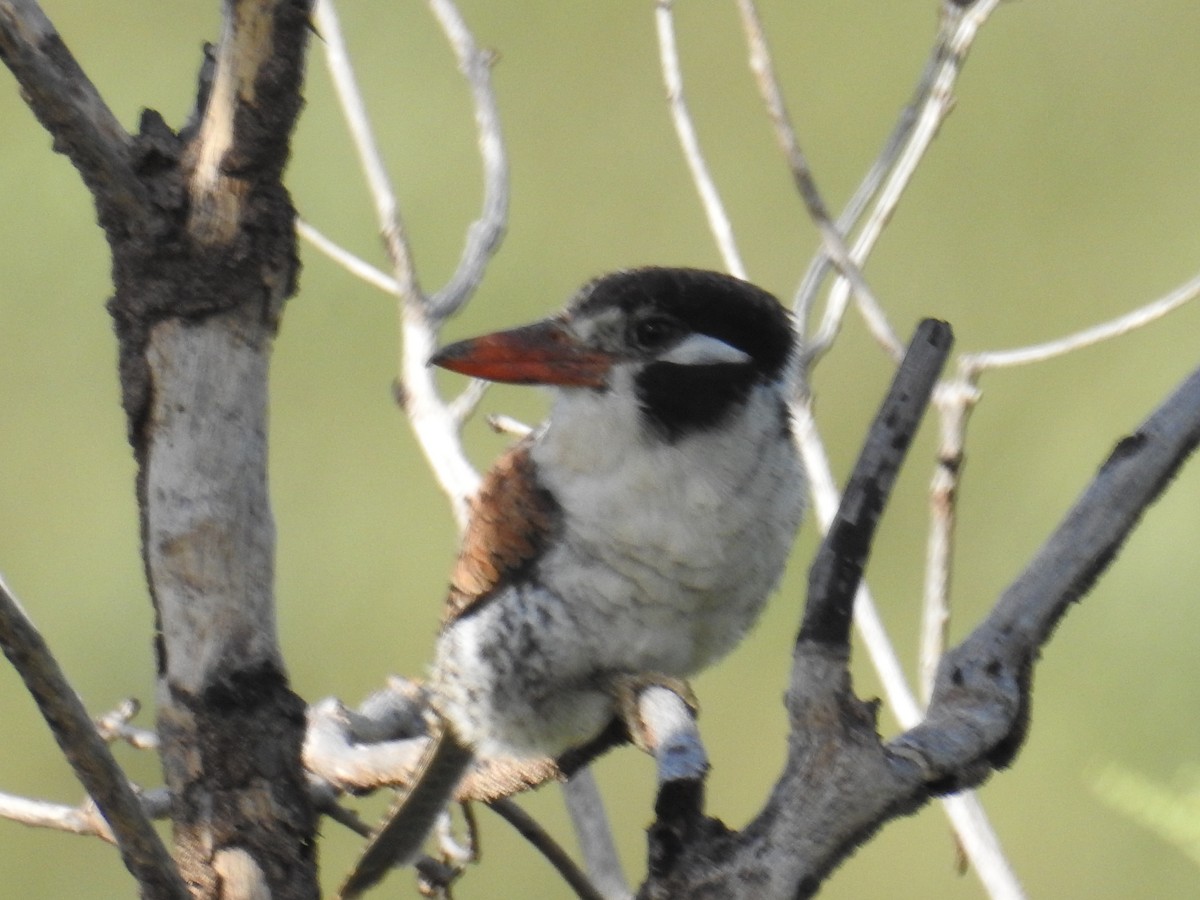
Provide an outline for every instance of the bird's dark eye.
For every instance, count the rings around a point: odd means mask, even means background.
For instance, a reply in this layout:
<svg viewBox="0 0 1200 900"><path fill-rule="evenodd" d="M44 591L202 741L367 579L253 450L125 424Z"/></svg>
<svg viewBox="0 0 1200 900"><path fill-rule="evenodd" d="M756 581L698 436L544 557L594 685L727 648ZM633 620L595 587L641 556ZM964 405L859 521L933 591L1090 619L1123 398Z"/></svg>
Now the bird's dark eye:
<svg viewBox="0 0 1200 900"><path fill-rule="evenodd" d="M680 335L681 325L673 319L666 316L656 315L637 320L632 323L630 329L631 342L638 348L648 350L655 350L663 347Z"/></svg>

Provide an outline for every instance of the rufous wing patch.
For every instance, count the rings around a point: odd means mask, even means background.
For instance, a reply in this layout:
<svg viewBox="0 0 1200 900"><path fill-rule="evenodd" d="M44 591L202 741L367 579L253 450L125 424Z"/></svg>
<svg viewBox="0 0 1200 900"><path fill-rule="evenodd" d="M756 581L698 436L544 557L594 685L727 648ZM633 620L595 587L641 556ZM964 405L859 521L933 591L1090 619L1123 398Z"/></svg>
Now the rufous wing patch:
<svg viewBox="0 0 1200 900"><path fill-rule="evenodd" d="M557 525L560 512L554 497L537 482L535 465L530 454L531 442L525 441L515 446L498 459L486 475L472 503L471 516L452 577L442 620L443 627L485 602L500 586L519 576L537 557Z"/></svg>

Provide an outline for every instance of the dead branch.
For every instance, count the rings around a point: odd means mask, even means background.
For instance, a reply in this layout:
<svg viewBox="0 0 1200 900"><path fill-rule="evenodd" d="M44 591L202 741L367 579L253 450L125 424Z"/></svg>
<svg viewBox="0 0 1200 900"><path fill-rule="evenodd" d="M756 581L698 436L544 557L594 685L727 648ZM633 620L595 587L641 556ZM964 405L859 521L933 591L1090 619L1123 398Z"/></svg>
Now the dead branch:
<svg viewBox="0 0 1200 900"><path fill-rule="evenodd" d="M12 71L24 91L27 102L46 130L55 138L54 148L69 158L96 199L101 223L104 228L138 229L145 224L145 210L149 197L134 169L134 143L67 48L54 27L34 0L1 0L0 5L0 57Z"/></svg>
<svg viewBox="0 0 1200 900"><path fill-rule="evenodd" d="M173 801L178 858L185 879L201 897L265 886L280 897L315 895L314 814L300 763L304 706L288 687L276 635L273 588L274 530L266 484L267 374L272 342L285 300L294 291L298 266L292 204L280 182L297 113L310 24L307 0L227 0L221 39L202 65L197 115L177 134L153 111L144 112L137 136L125 135L33 2L6 2L0 9L4 54L36 115L80 170L93 197L112 252L115 293L109 304L118 339L122 398L135 457L144 562L156 614L161 754Z"/></svg>
<svg viewBox="0 0 1200 900"><path fill-rule="evenodd" d="M116 841L125 865L137 880L145 898L190 898L172 859L150 823L133 789L37 630L5 583L0 579L0 647L21 676L73 770L103 816L101 822L84 808L72 811L57 810L57 819L76 833L94 833ZM51 812L44 807L36 810L27 805L20 811L26 814Z"/></svg>
<svg viewBox="0 0 1200 900"><path fill-rule="evenodd" d="M849 646L842 639L841 618L805 610L805 626L796 645L787 702L792 724L785 770L763 809L741 833L731 832L698 815L674 830L678 843L661 854L642 897L811 897L831 870L889 819L912 812L933 797L978 784L1013 760L1028 730L1033 666L1053 629L1073 601L1079 600L1106 568L1147 507L1200 442L1200 373L1199 369L1131 435L1121 440L1076 504L1024 572L1001 597L985 621L942 661L929 712L922 723L884 744L876 732L876 705L855 698L848 673ZM833 584L839 597L853 592L859 544L849 541L849 559L832 567L849 578L814 579L814 586ZM837 610L842 602L810 596L809 605Z"/></svg>

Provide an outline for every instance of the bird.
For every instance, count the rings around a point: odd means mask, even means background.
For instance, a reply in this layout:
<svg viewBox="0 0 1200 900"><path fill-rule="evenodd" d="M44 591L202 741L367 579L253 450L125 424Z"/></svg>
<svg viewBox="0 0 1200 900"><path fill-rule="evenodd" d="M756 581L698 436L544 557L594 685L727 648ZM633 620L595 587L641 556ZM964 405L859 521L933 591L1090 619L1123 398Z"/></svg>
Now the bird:
<svg viewBox="0 0 1200 900"><path fill-rule="evenodd" d="M552 395L548 419L494 462L475 495L446 600L427 685L440 733L400 811L378 831L342 889L342 897L356 897L398 863L410 861L472 760L496 757L556 757L595 738L621 713L621 691L641 681L683 681L723 658L752 627L783 573L804 510L807 479L793 438L789 404L798 344L791 316L770 292L727 274L691 268L645 267L615 271L584 284L562 311L540 322L447 345L433 356L430 364L478 379L547 387Z"/></svg>

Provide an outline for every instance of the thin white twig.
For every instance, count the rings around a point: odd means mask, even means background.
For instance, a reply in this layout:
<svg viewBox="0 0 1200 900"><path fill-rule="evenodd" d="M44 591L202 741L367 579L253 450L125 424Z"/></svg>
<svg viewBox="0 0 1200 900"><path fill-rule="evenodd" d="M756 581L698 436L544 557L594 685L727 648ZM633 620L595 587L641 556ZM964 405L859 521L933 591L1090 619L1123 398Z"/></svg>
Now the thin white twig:
<svg viewBox="0 0 1200 900"><path fill-rule="evenodd" d="M563 786L566 804L586 866L588 877L600 894L608 900L628 900L633 896L625 877L616 849L603 800L591 768L585 767L575 773Z"/></svg>
<svg viewBox="0 0 1200 900"><path fill-rule="evenodd" d="M94 802L88 797L78 807L27 798L0 792L0 817L29 826L46 828L84 836L95 836L111 844L115 842L112 830ZM169 817L171 806L170 793L165 787L137 794L144 813L148 819L160 820Z"/></svg>
<svg viewBox="0 0 1200 900"><path fill-rule="evenodd" d="M327 66L375 206L386 252L393 265L401 296L410 302L422 299L411 250L394 190L375 137L353 69L333 0L318 0L314 10L316 26L323 39L322 45Z"/></svg>
<svg viewBox="0 0 1200 900"><path fill-rule="evenodd" d="M400 286L396 279L342 247L310 224L297 218L296 225L297 233L314 247L350 273L380 290L395 296L400 296Z"/></svg>
<svg viewBox="0 0 1200 900"><path fill-rule="evenodd" d="M94 723L101 738L108 744L118 740L123 741L136 749L149 750L158 750L160 743L157 732L132 726L130 722L140 711L140 702L133 698L128 698L111 711L95 718Z"/></svg>
<svg viewBox="0 0 1200 900"><path fill-rule="evenodd" d="M490 71L495 58L493 53L479 48L454 3L449 0L428 0L430 5L455 53L459 67L471 88L483 171L484 197L482 214L468 229L460 261L447 284L429 299L430 307L435 319L444 319L454 314L468 301L478 287L488 263L499 247L506 229L509 200L509 183L507 158Z"/></svg>
<svg viewBox="0 0 1200 900"><path fill-rule="evenodd" d="M28 826L46 828L84 836L96 836L111 844L116 843L112 831L94 803L88 799L78 806L71 806L27 798L0 792L0 817Z"/></svg>
<svg viewBox="0 0 1200 900"><path fill-rule="evenodd" d="M315 12L317 27L322 35L327 63L373 199L385 247L392 263L400 304L400 396L419 443L438 482L449 499L459 530L465 527L468 516L468 501L479 485L479 475L466 457L459 435L459 421L439 393L434 374L426 363L437 347L438 327L443 320L420 289L413 258L396 197L382 160L350 61L332 0L318 0ZM474 230L481 247L489 244L487 233L495 224L488 224ZM469 292L442 301L452 311L462 306ZM463 283L476 277L477 273L463 271ZM491 210L506 210L506 200L497 207L493 197ZM449 0L443 0L443 14L450 7ZM487 245L483 260L495 248ZM470 259L481 258L473 250Z"/></svg>
<svg viewBox="0 0 1200 900"><path fill-rule="evenodd" d="M1121 336L1152 323L1200 296L1200 273L1165 295L1126 314L1057 339L1021 348L965 354L959 360L957 377L938 385L934 400L939 416L940 439L937 465L931 485L930 533L928 543L919 652L919 681L923 700L928 700L936 670L945 648L946 631L950 618L951 566L955 527L955 497L958 491L969 417L979 398L978 379L984 371L1041 362Z"/></svg>
<svg viewBox="0 0 1200 900"><path fill-rule="evenodd" d="M934 388L933 405L938 414L939 440L936 465L930 488L930 531L927 547L918 657L918 686L922 703L927 706L931 696L937 669L945 649L950 617L950 588L956 528L956 499L964 458L966 420L979 398L979 391L963 378L940 383Z"/></svg>
<svg viewBox="0 0 1200 900"><path fill-rule="evenodd" d="M945 51L946 29L942 26L909 102L901 112L881 151L837 220L837 229L843 235L850 235L896 163L918 120L918 113L931 91ZM809 335L811 314L821 285L833 265L825 251L819 251L814 257L794 293L793 306L803 337ZM808 354L803 370L808 371L812 362L829 347L814 346Z"/></svg>
<svg viewBox="0 0 1200 900"><path fill-rule="evenodd" d="M488 426L495 432L499 434L506 434L521 438L528 436L533 431L532 427L512 417L501 414L490 414L486 419Z"/></svg>
<svg viewBox="0 0 1200 900"><path fill-rule="evenodd" d="M966 7L945 1L942 5L942 19L936 46L941 52L941 59L917 115L916 123L851 250L852 261L861 266L872 250L894 212L918 165L927 152L942 123L953 106L953 90L977 33L1002 0L977 0ZM819 355L830 346L841 326L851 285L841 276L831 289L826 312L809 348L810 354Z"/></svg>
<svg viewBox="0 0 1200 900"><path fill-rule="evenodd" d="M481 379L471 379L464 390L448 404L449 412L459 424L460 428L475 412L492 383Z"/></svg>
<svg viewBox="0 0 1200 900"><path fill-rule="evenodd" d="M686 103L672 12L673 0L657 0L655 14L660 59L668 105L680 145L724 265L728 272L739 278L747 278L746 270L736 245L732 227L719 193L703 155L692 119Z"/></svg>
<svg viewBox="0 0 1200 900"><path fill-rule="evenodd" d="M905 347L891 326L884 311L862 273L859 260L852 258L841 232L834 222L820 193L790 117L775 70L760 17L753 0L737 0L750 53L750 66L799 193L822 239L824 253L838 269L844 281L852 285L861 312L870 332L895 361L901 360Z"/></svg>
<svg viewBox="0 0 1200 900"><path fill-rule="evenodd" d="M989 351L963 355L958 363L963 376L972 380L985 370L1016 366L1043 361L1129 333L1157 320L1194 299L1200 294L1200 273L1157 300L1121 316L1057 339L1026 347L1000 351Z"/></svg>

